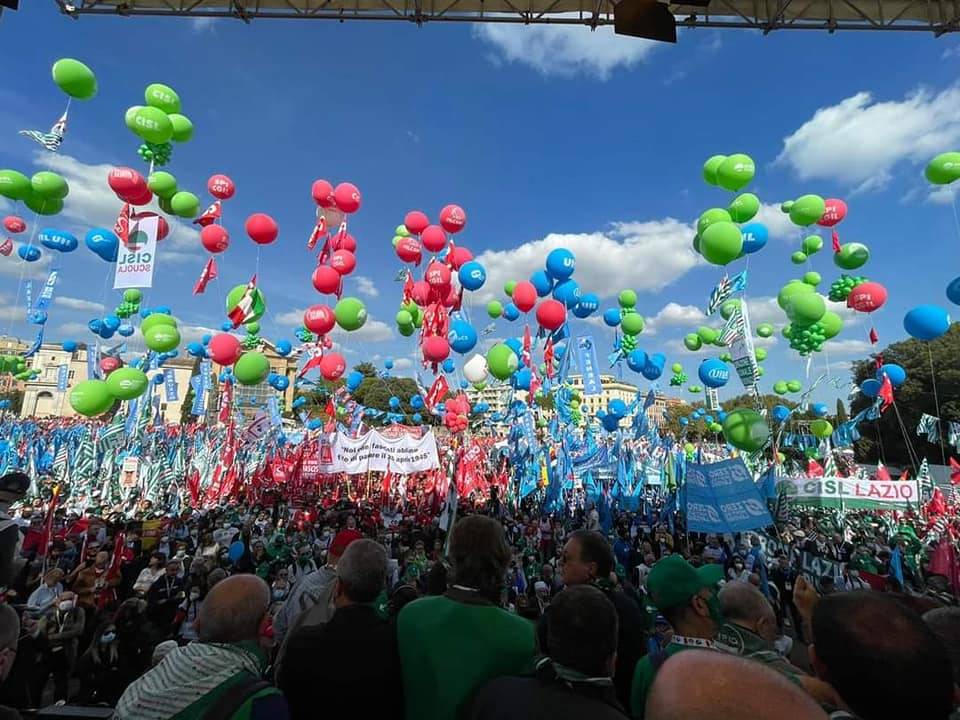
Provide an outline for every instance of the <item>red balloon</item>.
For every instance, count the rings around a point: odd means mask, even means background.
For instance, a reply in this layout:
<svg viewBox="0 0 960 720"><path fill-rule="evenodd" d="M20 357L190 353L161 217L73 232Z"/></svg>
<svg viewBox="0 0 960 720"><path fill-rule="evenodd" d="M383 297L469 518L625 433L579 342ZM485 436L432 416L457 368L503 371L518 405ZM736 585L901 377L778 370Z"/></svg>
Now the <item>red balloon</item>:
<svg viewBox="0 0 960 720"><path fill-rule="evenodd" d="M446 296L442 303L444 307L451 308L455 306L459 299L460 294L458 289L451 284L449 291Z"/></svg>
<svg viewBox="0 0 960 720"><path fill-rule="evenodd" d="M122 362L119 358L113 357L105 357L100 360L100 368L104 373L108 375L122 366Z"/></svg>
<svg viewBox="0 0 960 720"><path fill-rule="evenodd" d="M357 243L354 237L346 232L338 233L335 237L337 244L336 250L345 250L354 253L357 247Z"/></svg>
<svg viewBox="0 0 960 720"><path fill-rule="evenodd" d="M442 289L445 296L446 288L450 286L451 280L451 271L444 263L433 261L428 267L425 273L425 280L431 288Z"/></svg>
<svg viewBox="0 0 960 720"><path fill-rule="evenodd" d="M323 294L333 294L337 293L341 285L341 275L337 270L328 265L318 265L314 271L312 277L312 281L314 286L317 291Z"/></svg>
<svg viewBox="0 0 960 720"><path fill-rule="evenodd" d="M445 231L440 226L434 225L430 225L421 232L421 240L425 249L430 252L436 253L443 249L447 243L447 237Z"/></svg>
<svg viewBox="0 0 960 720"><path fill-rule="evenodd" d="M425 306L429 304L431 289L429 284L424 281L416 281L413 286L411 293L411 298L418 306Z"/></svg>
<svg viewBox="0 0 960 720"><path fill-rule="evenodd" d="M6 230L11 233L18 234L24 232L26 228L26 222L20 217L11 215L4 218L3 225Z"/></svg>
<svg viewBox="0 0 960 720"><path fill-rule="evenodd" d="M440 223L444 230L453 234L457 233L464 228L466 220L466 215L464 210L456 205L452 204L444 207L440 212Z"/></svg>
<svg viewBox="0 0 960 720"><path fill-rule="evenodd" d="M222 366L230 366L234 364L240 356L242 351L241 345L238 338L228 333L223 333L213 336L207 346L207 353L213 361Z"/></svg>
<svg viewBox="0 0 960 720"><path fill-rule="evenodd" d="M334 197L337 208L347 214L355 213L360 207L361 203L361 196L359 191L356 186L351 183L346 182L338 184L334 191Z"/></svg>
<svg viewBox="0 0 960 720"><path fill-rule="evenodd" d="M455 270L459 270L462 265L474 259L471 251L464 247L455 247L448 253L447 260Z"/></svg>
<svg viewBox="0 0 960 720"><path fill-rule="evenodd" d="M442 336L437 335L424 338L422 345L422 350L425 360L429 362L441 362L447 358L450 352L450 347L447 338Z"/></svg>
<svg viewBox="0 0 960 720"><path fill-rule="evenodd" d="M223 226L212 224L203 227L200 233L201 242L206 250L211 253L219 253L225 251L229 245L229 235L227 231Z"/></svg>
<svg viewBox="0 0 960 720"><path fill-rule="evenodd" d="M124 167L116 167L109 172L108 177L108 184L113 191L124 200L124 196L131 197L135 197L141 194L147 187L146 181L140 173L132 168Z"/></svg>
<svg viewBox="0 0 960 720"><path fill-rule="evenodd" d="M275 241L278 235L278 226L274 219L268 215L263 213L255 213L248 217L245 224L245 228L248 235L255 243L263 245L269 244Z"/></svg>
<svg viewBox="0 0 960 720"><path fill-rule="evenodd" d="M348 250L341 249L334 252L331 257L330 264L340 275L349 275L356 268L356 258L354 254Z"/></svg>
<svg viewBox="0 0 960 720"><path fill-rule="evenodd" d="M140 207L148 205L153 199L153 193L147 188L145 186L141 193L125 195L120 198L134 206Z"/></svg>
<svg viewBox="0 0 960 720"><path fill-rule="evenodd" d="M422 257L422 250L420 241L413 237L405 237L396 245L396 252L399 258L405 262L419 264Z"/></svg>
<svg viewBox="0 0 960 720"><path fill-rule="evenodd" d="M134 220L139 220L150 217L154 217L158 218L158 234L157 239L158 241L162 240L168 236L170 229L169 224L163 216L151 211L142 211L132 216Z"/></svg>
<svg viewBox="0 0 960 720"><path fill-rule="evenodd" d="M513 303L520 311L525 313L530 311L535 305L538 297L535 286L530 281L520 281L515 284L512 296Z"/></svg>
<svg viewBox="0 0 960 720"><path fill-rule="evenodd" d="M208 179L207 188L209 193L216 198L222 200L226 200L232 198L235 193L235 184L228 176L221 174L215 174Z"/></svg>
<svg viewBox="0 0 960 720"><path fill-rule="evenodd" d="M539 325L548 330L555 331L562 327L566 320L566 307L562 302L552 299L545 299L540 302L536 310L536 317Z"/></svg>
<svg viewBox="0 0 960 720"><path fill-rule="evenodd" d="M314 200L319 206L326 208L334 207L336 203L334 196L334 188L327 180L319 179L312 184L311 193Z"/></svg>
<svg viewBox="0 0 960 720"><path fill-rule="evenodd" d="M844 219L847 213L847 205L843 200L830 198L825 200L825 210L817 224L824 227L832 227L836 225Z"/></svg>
<svg viewBox="0 0 960 720"><path fill-rule="evenodd" d="M873 312L883 306L887 299L888 294L886 288L877 282L865 282L854 287L851 291L847 299L847 306L857 311L867 313Z"/></svg>
<svg viewBox="0 0 960 720"><path fill-rule="evenodd" d="M420 235L429 224L429 220L426 214L418 210L414 210L407 213L404 220L404 225L409 232L415 235Z"/></svg>
<svg viewBox="0 0 960 720"><path fill-rule="evenodd" d="M335 324L335 316L333 311L329 306L321 304L317 304L310 307L304 312L303 320L305 328L318 335L325 335L331 331Z"/></svg>
<svg viewBox="0 0 960 720"><path fill-rule="evenodd" d="M320 362L320 372L322 377L329 381L335 380L341 377L346 368L346 362L344 358L341 354L335 352L331 352L324 355Z"/></svg>

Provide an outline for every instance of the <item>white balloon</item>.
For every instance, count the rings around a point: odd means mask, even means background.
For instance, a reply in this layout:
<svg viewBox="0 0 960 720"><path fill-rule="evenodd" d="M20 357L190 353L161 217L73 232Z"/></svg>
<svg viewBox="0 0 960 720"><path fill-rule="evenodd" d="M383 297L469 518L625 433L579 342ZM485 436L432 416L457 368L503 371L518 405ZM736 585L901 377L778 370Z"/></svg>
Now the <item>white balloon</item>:
<svg viewBox="0 0 960 720"><path fill-rule="evenodd" d="M488 368L486 359L483 355L475 354L463 367L463 373L468 382L472 384L483 382L487 378Z"/></svg>

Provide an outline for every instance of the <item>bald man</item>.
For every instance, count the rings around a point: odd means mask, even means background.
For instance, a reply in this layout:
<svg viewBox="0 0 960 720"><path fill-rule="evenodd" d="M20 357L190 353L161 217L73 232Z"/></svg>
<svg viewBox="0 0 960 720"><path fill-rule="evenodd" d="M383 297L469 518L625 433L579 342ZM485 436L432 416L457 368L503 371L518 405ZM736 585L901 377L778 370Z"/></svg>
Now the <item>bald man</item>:
<svg viewBox="0 0 960 720"><path fill-rule="evenodd" d="M778 636L778 627L773 607L759 589L752 584L738 581L726 583L718 595L721 611L725 621L718 634L717 643L724 650L762 663L792 678L805 673L779 654L774 644Z"/></svg>
<svg viewBox="0 0 960 720"><path fill-rule="evenodd" d="M669 657L657 674L648 697L645 714L646 720L764 720L827 720L827 714L803 690L777 673L756 662L726 654L692 649Z"/></svg>
<svg viewBox="0 0 960 720"><path fill-rule="evenodd" d="M166 720L173 717L210 717L252 720L288 720L289 712L283 694L261 678L268 662L263 648L270 643L265 636L271 593L266 583L255 575L245 574L228 577L215 585L207 594L196 622L198 641L170 652L160 663L128 687L118 703L114 717L118 720Z"/></svg>

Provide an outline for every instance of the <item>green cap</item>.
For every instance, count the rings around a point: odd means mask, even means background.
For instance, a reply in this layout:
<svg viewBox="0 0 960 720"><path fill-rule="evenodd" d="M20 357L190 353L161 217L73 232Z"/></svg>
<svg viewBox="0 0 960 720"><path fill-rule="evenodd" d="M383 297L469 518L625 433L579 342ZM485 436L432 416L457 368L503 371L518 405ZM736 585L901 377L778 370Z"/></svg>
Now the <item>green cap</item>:
<svg viewBox="0 0 960 720"><path fill-rule="evenodd" d="M714 587L720 583L724 575L723 566L715 564L705 565L699 569L695 568L680 555L674 554L661 559L652 568L647 579L647 588L653 603L661 612L685 604L702 589Z"/></svg>

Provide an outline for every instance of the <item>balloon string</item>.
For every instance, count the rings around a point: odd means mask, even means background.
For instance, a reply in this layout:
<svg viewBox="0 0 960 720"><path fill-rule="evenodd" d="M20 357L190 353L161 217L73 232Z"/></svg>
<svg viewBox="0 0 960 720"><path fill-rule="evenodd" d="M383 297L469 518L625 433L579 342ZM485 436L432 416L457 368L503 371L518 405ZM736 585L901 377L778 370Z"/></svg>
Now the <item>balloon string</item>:
<svg viewBox="0 0 960 720"><path fill-rule="evenodd" d="M9 336L12 332L16 310L19 304L21 290L28 263L21 255L20 257L20 271L15 298L12 308L15 311L11 313L6 334ZM30 239L27 244L28 248L32 247L38 230L38 221L40 213L36 212L34 216Z"/></svg>
<svg viewBox="0 0 960 720"><path fill-rule="evenodd" d="M929 343L927 343L927 348L931 374L931 379L937 417L937 423L939 442L941 451L942 463L945 467L947 465L945 448L944 443L943 430L941 427L941 413L937 388L936 384L934 366L931 349Z"/></svg>
<svg viewBox="0 0 960 720"><path fill-rule="evenodd" d="M960 214L958 214L957 203L957 194L953 192L952 197L952 204L955 227L958 237L960 237Z"/></svg>
<svg viewBox="0 0 960 720"><path fill-rule="evenodd" d="M900 429L906 443L909 458L914 470L915 476L917 472L919 463L919 457L913 446L899 410L896 400L894 400L893 405Z"/></svg>

